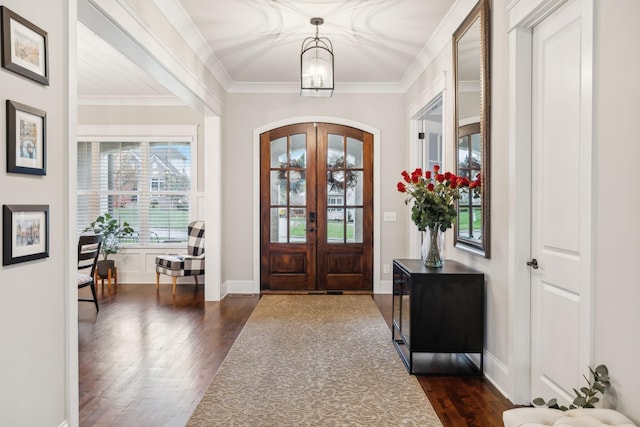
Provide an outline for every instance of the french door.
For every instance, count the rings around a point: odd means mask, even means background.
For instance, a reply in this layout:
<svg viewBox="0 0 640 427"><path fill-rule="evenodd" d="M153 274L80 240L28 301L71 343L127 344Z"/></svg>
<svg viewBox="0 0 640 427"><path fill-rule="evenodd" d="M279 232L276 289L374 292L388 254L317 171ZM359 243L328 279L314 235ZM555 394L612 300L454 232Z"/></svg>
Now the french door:
<svg viewBox="0 0 640 427"><path fill-rule="evenodd" d="M346 126L322 123L304 123L282 127L261 134L260 146L261 166L260 174L261 256L261 291L334 291L343 290L372 291L373 262L373 138L371 134Z"/></svg>

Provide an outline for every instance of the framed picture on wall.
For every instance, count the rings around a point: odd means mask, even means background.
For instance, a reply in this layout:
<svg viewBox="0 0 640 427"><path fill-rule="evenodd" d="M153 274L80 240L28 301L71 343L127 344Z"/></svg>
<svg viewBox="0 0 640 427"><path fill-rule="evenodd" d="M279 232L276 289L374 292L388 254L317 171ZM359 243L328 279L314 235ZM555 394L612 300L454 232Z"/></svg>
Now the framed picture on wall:
<svg viewBox="0 0 640 427"><path fill-rule="evenodd" d="M8 99L6 103L7 119L7 172L37 175L46 175L46 112Z"/></svg>
<svg viewBox="0 0 640 427"><path fill-rule="evenodd" d="M40 83L44 85L49 85L48 64L48 33L15 13L3 5L0 9L2 17L2 67Z"/></svg>
<svg viewBox="0 0 640 427"><path fill-rule="evenodd" d="M9 265L49 257L49 205L3 205L3 265Z"/></svg>

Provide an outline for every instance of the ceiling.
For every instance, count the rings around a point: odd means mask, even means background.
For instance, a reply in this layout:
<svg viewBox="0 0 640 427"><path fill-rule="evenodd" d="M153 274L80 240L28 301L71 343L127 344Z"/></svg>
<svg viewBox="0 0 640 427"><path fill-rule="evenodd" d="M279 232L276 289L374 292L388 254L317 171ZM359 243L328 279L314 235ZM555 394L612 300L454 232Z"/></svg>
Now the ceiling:
<svg viewBox="0 0 640 427"><path fill-rule="evenodd" d="M352 0L344 1L322 0L172 0L156 3L159 8L192 46L222 65L225 79L235 86L246 84L299 84L300 48L304 38L315 35L315 27L309 23L311 17L324 17L325 24L319 27L319 35L330 39L334 47L336 84L397 85L405 81L408 70L415 68L435 31L454 5L455 0ZM83 25L79 23L78 36L78 90L81 98L136 97L166 97L171 93Z"/></svg>

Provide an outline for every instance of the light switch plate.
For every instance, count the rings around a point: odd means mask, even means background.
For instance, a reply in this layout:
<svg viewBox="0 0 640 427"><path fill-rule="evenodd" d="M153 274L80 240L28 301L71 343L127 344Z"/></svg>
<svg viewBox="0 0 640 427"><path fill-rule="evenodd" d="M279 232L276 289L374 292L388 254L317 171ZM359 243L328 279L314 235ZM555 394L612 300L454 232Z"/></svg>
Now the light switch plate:
<svg viewBox="0 0 640 427"><path fill-rule="evenodd" d="M396 212L384 212L383 216L383 220L386 222L395 222L396 220Z"/></svg>

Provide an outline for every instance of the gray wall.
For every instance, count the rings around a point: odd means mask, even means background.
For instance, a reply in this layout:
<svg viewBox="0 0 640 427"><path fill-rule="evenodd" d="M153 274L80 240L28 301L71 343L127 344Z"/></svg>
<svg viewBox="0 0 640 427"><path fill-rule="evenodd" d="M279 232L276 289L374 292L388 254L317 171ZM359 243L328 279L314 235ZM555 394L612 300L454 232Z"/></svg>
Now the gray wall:
<svg viewBox="0 0 640 427"><path fill-rule="evenodd" d="M253 176L260 172L253 169L253 130L271 123L294 117L309 116L329 116L356 121L380 130L380 153L373 153L381 159L381 171L374 171L381 176L381 211L397 211L398 222L381 222L381 264L390 264L393 258L406 256L406 242L407 218L402 214L405 208L402 196L394 189L401 170L406 168L406 122L403 111L404 96L400 94L374 95L352 94L336 94L330 99L303 98L296 94L227 94L222 124L222 249L222 281L253 281L253 249L260 241L254 241L253 212L260 208L253 205ZM382 275L382 280L391 280L390 274Z"/></svg>
<svg viewBox="0 0 640 427"><path fill-rule="evenodd" d="M0 199L2 204L45 204L50 206L49 258L8 266L0 266L0 283L2 290L0 307L0 426L58 426L70 417L67 412L69 387L77 387L77 384L68 384L68 339L76 339L67 335L68 292L73 292L72 284L65 279L69 233L66 219L69 214L68 209L67 148L68 116L66 112L68 95L68 70L67 1L53 0L42 2L36 7L22 0L4 0L2 4L48 32L50 86L44 86L0 67L0 84L2 96L0 100L1 143L0 156ZM9 99L47 111L47 174L43 177L6 173L6 99ZM2 242L10 237L2 235Z"/></svg>

